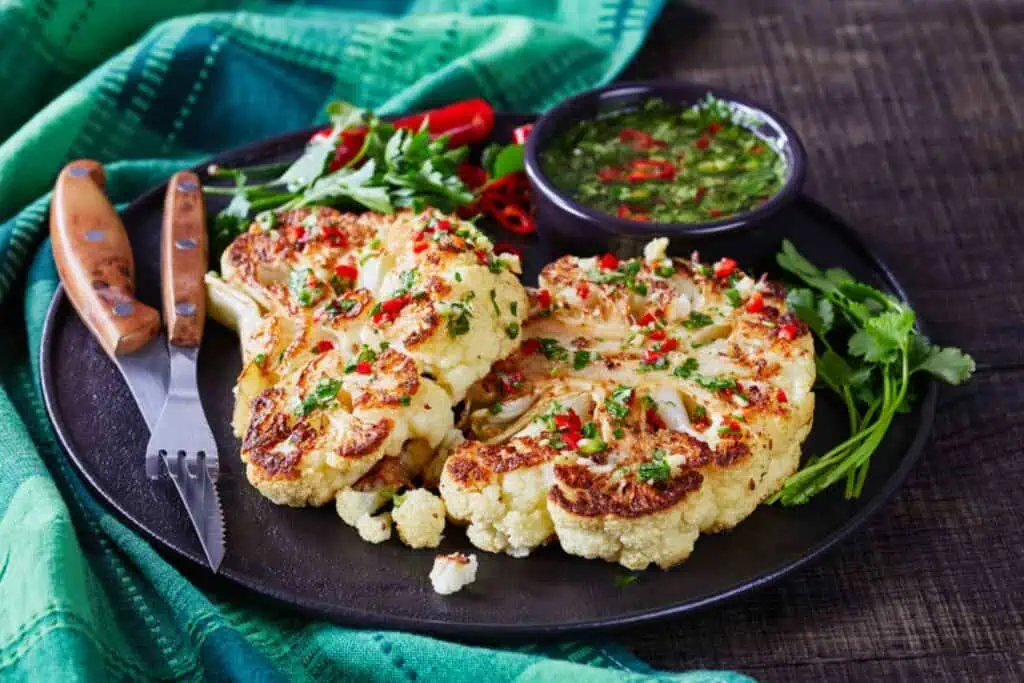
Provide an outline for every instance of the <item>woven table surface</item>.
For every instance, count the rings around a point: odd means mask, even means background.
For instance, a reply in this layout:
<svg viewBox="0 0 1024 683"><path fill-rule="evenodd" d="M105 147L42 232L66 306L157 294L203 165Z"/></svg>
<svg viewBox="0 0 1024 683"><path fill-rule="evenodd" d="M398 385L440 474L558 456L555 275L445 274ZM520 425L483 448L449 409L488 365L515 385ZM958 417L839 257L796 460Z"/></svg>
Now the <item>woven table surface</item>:
<svg viewBox="0 0 1024 683"><path fill-rule="evenodd" d="M698 3L670 3L626 78L674 77L718 85L749 94L783 114L801 134L810 158L808 192L848 220L897 272L937 343L958 345L976 357L980 370L968 386L942 390L932 441L907 484L873 521L823 561L743 600L667 624L621 634L627 645L654 666L675 669L706 667L738 669L765 681L859 680L1024 681L1024 226L1024 3L1007 0L936 1L880 0L792 2L788 0L708 0Z"/></svg>

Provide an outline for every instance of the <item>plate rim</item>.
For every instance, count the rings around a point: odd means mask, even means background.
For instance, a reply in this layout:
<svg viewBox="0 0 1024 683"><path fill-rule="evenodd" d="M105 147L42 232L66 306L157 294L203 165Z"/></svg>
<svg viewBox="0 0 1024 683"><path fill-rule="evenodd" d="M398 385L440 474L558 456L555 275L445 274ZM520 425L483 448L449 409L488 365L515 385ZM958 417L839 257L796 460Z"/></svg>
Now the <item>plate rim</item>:
<svg viewBox="0 0 1024 683"><path fill-rule="evenodd" d="M613 616L553 624L468 623L378 613L348 606L341 603L301 598L249 581L246 576L226 568L213 577L217 583L253 592L306 614L353 627L390 628L470 640L493 639L519 641L542 636L574 636L600 633L659 622L733 600L742 595L756 591L817 560L851 535L885 506L902 486L921 457L930 437L937 407L938 383L929 377L913 438L899 465L874 498L821 541L790 562L785 562L753 579L738 582L728 588L653 609L642 609ZM70 446L71 434L66 430L56 406L56 379L50 357L54 351L53 338L57 316L67 302L62 284L58 284L47 308L39 349L40 384L47 417L57 436L61 451L94 494L130 528L152 543L157 551L169 551L175 559L188 560L190 569L207 568L203 558L162 537L136 521L119 502L105 493ZM801 193L794 202L831 225L883 279L893 293L913 308L913 301L891 269L851 225L815 199ZM221 153L193 167L201 170L215 160L222 161L250 154L254 151L303 139L323 126L318 126L272 137ZM134 208L163 195L165 182L148 190L131 202L120 214L130 216ZM498 119L528 119L537 115L505 113L496 115ZM926 324L918 318L916 327L927 336Z"/></svg>

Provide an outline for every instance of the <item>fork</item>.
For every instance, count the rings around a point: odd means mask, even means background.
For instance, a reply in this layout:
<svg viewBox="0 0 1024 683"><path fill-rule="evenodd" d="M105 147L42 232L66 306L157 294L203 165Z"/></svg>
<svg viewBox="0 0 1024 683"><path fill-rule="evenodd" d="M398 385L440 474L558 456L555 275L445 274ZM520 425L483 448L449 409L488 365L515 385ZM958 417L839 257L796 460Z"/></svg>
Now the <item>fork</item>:
<svg viewBox="0 0 1024 683"><path fill-rule="evenodd" d="M184 503L210 566L216 572L225 553L223 515L215 484L219 475L219 463L216 443L203 409L197 385L197 362L205 321L206 301L203 277L207 267L208 255L204 206L198 176L189 172L181 172L172 177L166 193L161 240L161 273L164 315L170 360L170 377L167 398L156 425L152 430L146 453L147 471L157 472L161 460Z"/></svg>

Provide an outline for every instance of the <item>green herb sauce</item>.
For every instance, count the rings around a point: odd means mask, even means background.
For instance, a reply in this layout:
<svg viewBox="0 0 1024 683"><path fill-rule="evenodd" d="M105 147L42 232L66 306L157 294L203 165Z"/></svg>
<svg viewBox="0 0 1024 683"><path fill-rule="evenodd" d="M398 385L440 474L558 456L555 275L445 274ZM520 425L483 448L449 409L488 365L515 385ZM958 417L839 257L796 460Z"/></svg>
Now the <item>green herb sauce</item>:
<svg viewBox="0 0 1024 683"><path fill-rule="evenodd" d="M786 163L779 153L756 134L722 101L709 97L688 110L653 98L637 108L617 111L575 124L542 154L542 166L555 185L580 203L620 218L661 223L700 223L722 219L755 208L779 191L786 180Z"/></svg>

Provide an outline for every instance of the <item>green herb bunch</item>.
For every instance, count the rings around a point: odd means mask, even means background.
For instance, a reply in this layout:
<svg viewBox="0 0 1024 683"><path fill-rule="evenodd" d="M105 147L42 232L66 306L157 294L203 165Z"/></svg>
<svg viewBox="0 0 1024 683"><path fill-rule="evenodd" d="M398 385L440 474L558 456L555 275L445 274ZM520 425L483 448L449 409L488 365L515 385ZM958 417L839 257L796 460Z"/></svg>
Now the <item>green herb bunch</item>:
<svg viewBox="0 0 1024 683"><path fill-rule="evenodd" d="M856 280L845 269L833 268L823 271L804 258L787 239L777 257L778 265L808 286L788 291L787 304L813 332L819 348L816 358L818 380L838 395L848 411L850 436L825 454L810 458L770 501L790 505L806 503L812 496L843 480L847 499L857 498L863 490L871 459L897 414L911 409L916 398L911 379L923 372L953 385L967 381L975 369L974 360L959 349L932 345L915 327L915 315L909 306L887 294Z"/></svg>

